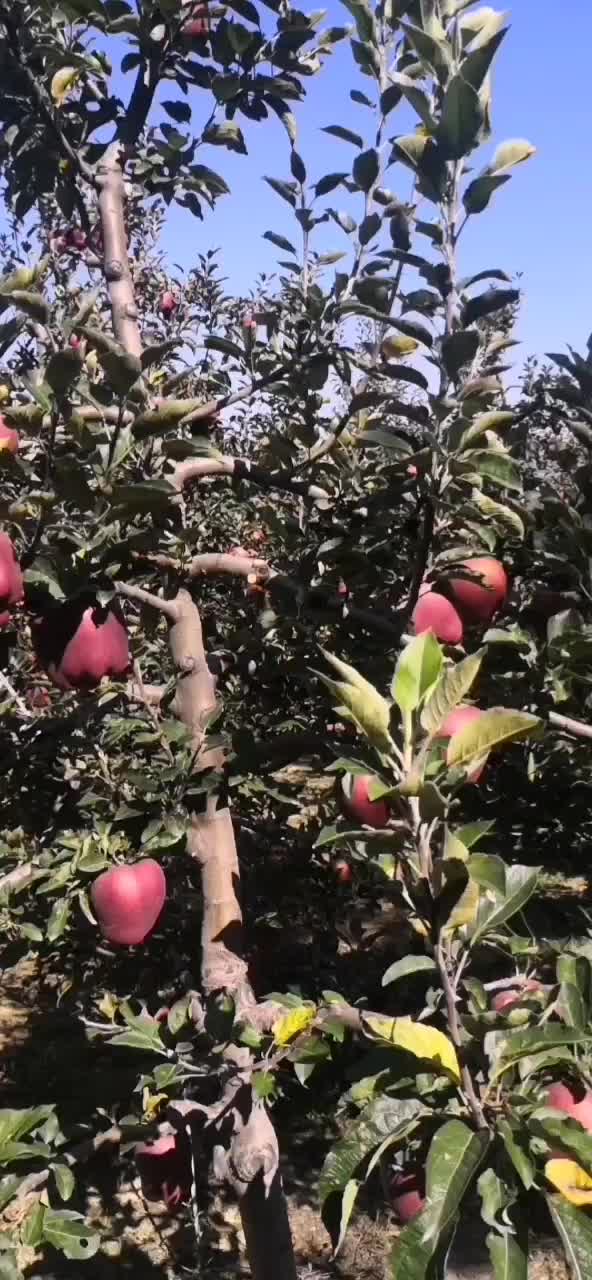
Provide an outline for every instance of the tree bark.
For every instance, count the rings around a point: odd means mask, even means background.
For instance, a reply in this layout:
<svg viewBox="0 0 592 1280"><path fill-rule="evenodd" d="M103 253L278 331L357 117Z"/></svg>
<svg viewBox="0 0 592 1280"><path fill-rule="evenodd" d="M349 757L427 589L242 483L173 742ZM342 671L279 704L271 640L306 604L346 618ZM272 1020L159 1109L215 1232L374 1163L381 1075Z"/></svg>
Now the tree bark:
<svg viewBox="0 0 592 1280"><path fill-rule="evenodd" d="M238 1017L256 1009L256 999L249 982L242 952L242 914L239 898L240 871L232 821L228 806L219 808L215 786L204 798L204 811L192 814L187 837L187 850L200 866L203 896L203 918L201 942L201 981L205 997L224 992L234 1000ZM234 1108L235 1130L223 1160L225 1174L238 1198L249 1263L254 1280L298 1280L287 1210L280 1174L277 1138L268 1112L247 1086L247 1115ZM173 601L165 601L125 584L117 584L121 593L161 609L170 621L169 644L175 667L177 683L171 710L190 730L198 771L220 772L224 762L223 750L207 746L207 725L217 707L214 678L208 668L199 612L188 591L180 590ZM245 1049L247 1078L251 1058ZM229 1060L235 1061L236 1050L230 1052Z"/></svg>
<svg viewBox="0 0 592 1280"><path fill-rule="evenodd" d="M96 169L96 181L103 242L104 270L111 305L114 334L127 353L140 357L142 350L142 344L132 278L130 270L124 213L125 201L125 191L121 159L122 155L122 144L116 141L108 149Z"/></svg>

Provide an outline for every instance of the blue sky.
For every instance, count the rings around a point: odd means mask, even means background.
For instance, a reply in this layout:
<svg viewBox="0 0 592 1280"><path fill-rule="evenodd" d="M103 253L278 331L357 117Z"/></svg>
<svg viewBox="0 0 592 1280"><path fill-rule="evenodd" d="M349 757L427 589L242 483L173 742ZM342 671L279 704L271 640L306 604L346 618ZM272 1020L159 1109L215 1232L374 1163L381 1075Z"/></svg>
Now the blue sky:
<svg viewBox="0 0 592 1280"><path fill-rule="evenodd" d="M507 138L526 137L538 147L537 156L516 170L510 183L497 194L487 211L471 220L462 240L461 273L498 266L512 273L521 271L525 300L517 336L523 341L518 355L564 348L567 341L582 350L592 327L592 253L590 243L592 196L592 155L590 145L590 58L592 51L592 0L562 0L562 18L558 21L558 0L516 0L511 11L511 29L498 56L494 87L494 144ZM230 154L220 148L204 147L198 157L226 176L232 190L201 223L172 206L163 240L165 252L187 269L201 252L221 245L224 270L232 290L249 292L259 271L274 272L278 251L261 237L266 229L274 229L293 239L297 229L288 207L263 183L263 175L290 177L287 135L274 119L257 126L242 121L249 151L248 157ZM294 105L299 127L298 146L313 181L327 171L348 170L355 149L320 132L323 125L341 123L371 136L371 113L349 101L349 88L356 85L371 96L371 81L360 76L346 45L339 47L320 75L309 82L306 102ZM409 173L399 165L388 170L388 186L405 199L409 192ZM345 248L347 239L336 226L321 229L320 250ZM345 25L351 20L340 4L330 0L327 24ZM408 122L394 111L389 135L402 132ZM343 207L336 192L330 199Z"/></svg>

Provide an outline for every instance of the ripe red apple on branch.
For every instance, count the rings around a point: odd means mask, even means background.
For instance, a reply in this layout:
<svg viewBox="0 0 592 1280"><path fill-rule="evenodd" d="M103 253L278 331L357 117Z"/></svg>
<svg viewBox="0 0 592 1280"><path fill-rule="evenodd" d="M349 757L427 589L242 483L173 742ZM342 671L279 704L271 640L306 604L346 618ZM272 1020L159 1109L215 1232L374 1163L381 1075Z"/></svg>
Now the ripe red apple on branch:
<svg viewBox="0 0 592 1280"><path fill-rule="evenodd" d="M369 793L371 785L379 780L372 775L358 775L346 774L342 780L341 789L344 810L347 816L363 825L379 829L385 828L389 822L390 811L386 802L382 799L372 800Z"/></svg>
<svg viewBox="0 0 592 1280"><path fill-rule="evenodd" d="M545 992L545 987L537 979L521 980L517 979L515 987L496 993L492 1001L492 1007L494 1011L503 1014L511 1012L514 1008L518 1007L535 994Z"/></svg>
<svg viewBox="0 0 592 1280"><path fill-rule="evenodd" d="M390 1183L391 1205L400 1224L405 1225L413 1220L423 1211L426 1202L425 1193L425 1178L419 1171L399 1172L395 1173Z"/></svg>
<svg viewBox="0 0 592 1280"><path fill-rule="evenodd" d="M6 533L0 531L0 627L6 626L10 619L9 607L19 603L23 597L23 581L22 574L11 539Z"/></svg>
<svg viewBox="0 0 592 1280"><path fill-rule="evenodd" d="M167 318L171 316L177 308L178 303L174 295L171 291L167 290L162 295L160 301L160 309L162 314Z"/></svg>
<svg viewBox="0 0 592 1280"><path fill-rule="evenodd" d="M4 452L14 454L18 453L19 443L19 436L16 430L9 427L3 416L0 415L0 453Z"/></svg>
<svg viewBox="0 0 592 1280"><path fill-rule="evenodd" d="M208 36L210 29L210 23L208 13L208 5L206 3L195 6L193 11L192 18L184 24L182 30L185 37L190 40L197 39L202 39Z"/></svg>
<svg viewBox="0 0 592 1280"><path fill-rule="evenodd" d="M550 1086L547 1095L547 1104L561 1111L570 1117L578 1121L587 1132L592 1132L592 1091L586 1091L582 1089L579 1097L564 1082L557 1082Z"/></svg>
<svg viewBox="0 0 592 1280"><path fill-rule="evenodd" d="M462 644L463 638L463 625L460 616L452 603L444 596L437 592L432 590L426 585L420 591L420 597L415 607L412 617L413 628L416 636L431 630L437 639L443 643L454 645Z"/></svg>
<svg viewBox="0 0 592 1280"><path fill-rule="evenodd" d="M475 557L463 561L460 567L471 575L473 579L450 577L446 582L453 601L466 624L487 624L505 603L509 586L507 574L501 562L492 557Z"/></svg>
<svg viewBox="0 0 592 1280"><path fill-rule="evenodd" d="M191 1171L189 1159L181 1152L177 1138L173 1135L163 1135L152 1142L137 1144L134 1151L134 1157L141 1181L143 1194L147 1201L164 1201L170 1212L174 1212L182 1203L186 1203L190 1199L191 1189Z"/></svg>
<svg viewBox="0 0 592 1280"><path fill-rule="evenodd" d="M102 934L110 942L120 945L137 945L144 942L155 926L166 900L167 889L165 876L159 864L152 859L145 859L133 864L116 866L103 873L94 881L91 891L91 901Z"/></svg>
<svg viewBox="0 0 592 1280"><path fill-rule="evenodd" d="M116 601L112 601L106 608L90 602L94 597L85 595L66 602L52 610L33 629L33 637L37 655L53 681L63 689L95 687L105 676L115 677L124 675L130 667L129 641L123 617Z"/></svg>

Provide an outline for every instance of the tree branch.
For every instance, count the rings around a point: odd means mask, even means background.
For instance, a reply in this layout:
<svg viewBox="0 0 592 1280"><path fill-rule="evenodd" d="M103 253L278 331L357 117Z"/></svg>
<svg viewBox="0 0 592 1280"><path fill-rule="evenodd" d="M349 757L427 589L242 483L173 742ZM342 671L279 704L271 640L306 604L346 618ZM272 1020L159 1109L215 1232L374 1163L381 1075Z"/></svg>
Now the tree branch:
<svg viewBox="0 0 592 1280"><path fill-rule="evenodd" d="M142 344L132 278L129 265L128 247L124 216L125 194L122 164L122 144L118 141L110 146L96 168L96 183L103 241L104 271L111 305L114 335L126 352L137 357L141 356Z"/></svg>
<svg viewBox="0 0 592 1280"><path fill-rule="evenodd" d="M247 481L267 490L274 489L297 493L315 500L328 498L329 494L323 488L297 479L294 474L288 471L269 471L245 460L225 457L217 459L204 458L188 459L178 464L174 469L172 482L176 490L181 493L185 486L195 480L210 476L225 475L232 477L234 482Z"/></svg>
<svg viewBox="0 0 592 1280"><path fill-rule="evenodd" d="M559 729L573 736L585 739L592 739L592 726L571 718L551 711L548 716L549 723Z"/></svg>

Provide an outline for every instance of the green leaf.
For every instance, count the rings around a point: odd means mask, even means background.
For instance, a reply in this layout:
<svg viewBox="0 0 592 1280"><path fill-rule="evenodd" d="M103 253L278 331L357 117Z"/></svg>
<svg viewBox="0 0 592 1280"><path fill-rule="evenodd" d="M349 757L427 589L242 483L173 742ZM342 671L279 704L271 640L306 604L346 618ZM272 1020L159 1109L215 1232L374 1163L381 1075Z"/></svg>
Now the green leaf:
<svg viewBox="0 0 592 1280"><path fill-rule="evenodd" d="M460 73L466 82L470 84L476 92L480 91L488 74L494 57L508 31L508 27L503 25L505 18L504 14L493 14L493 22L485 27L480 39L471 43L471 50L462 61Z"/></svg>
<svg viewBox="0 0 592 1280"><path fill-rule="evenodd" d="M203 141L212 145L222 146L240 154L247 154L247 149L241 129L234 121L224 121L223 123L210 125L204 132Z"/></svg>
<svg viewBox="0 0 592 1280"><path fill-rule="evenodd" d="M272 231L266 231L263 235L264 238L272 243L283 251L296 255L296 249L289 240L278 234Z"/></svg>
<svg viewBox="0 0 592 1280"><path fill-rule="evenodd" d="M39 1129L54 1113L53 1104L25 1109L6 1109L0 1110L0 1146L9 1141L15 1141Z"/></svg>
<svg viewBox="0 0 592 1280"><path fill-rule="evenodd" d="M392 747L392 740L390 734L390 706L371 683L364 679L354 668L322 649L323 657L342 675L342 681L333 681L319 673L320 678L338 702L338 711L354 721L379 751L389 751Z"/></svg>
<svg viewBox="0 0 592 1280"><path fill-rule="evenodd" d="M480 904L477 922L471 937L471 946L473 946L489 933L494 932L511 919L517 912L521 911L536 889L540 869L517 865L507 868L505 889L506 897L502 902L492 902L482 899Z"/></svg>
<svg viewBox="0 0 592 1280"><path fill-rule="evenodd" d="M463 455L463 470L467 470L488 480L504 489L512 489L519 493L522 488L522 480L518 465L508 453L497 452L497 449L467 449Z"/></svg>
<svg viewBox="0 0 592 1280"><path fill-rule="evenodd" d="M73 1193L75 1185L75 1179L71 1169L67 1165L59 1164L52 1164L51 1168L55 1181L57 1190L59 1195L62 1200L66 1201L70 1199Z"/></svg>
<svg viewBox="0 0 592 1280"><path fill-rule="evenodd" d="M384 974L382 980L382 986L386 986L416 973L432 973L436 971L437 967L434 960L428 956L414 955L409 955L393 963Z"/></svg>
<svg viewBox="0 0 592 1280"><path fill-rule="evenodd" d="M114 485L109 498L113 507L124 507L130 512L142 512L161 511L167 508L175 494L175 489L167 480L161 479L141 481L136 484L130 484Z"/></svg>
<svg viewBox="0 0 592 1280"><path fill-rule="evenodd" d="M338 1227L336 1232L331 1229L332 1223L330 1219L325 1223L332 1239L333 1247L333 1259L337 1256L343 1244L349 1223L356 1201L359 1190L362 1183L355 1179L351 1179L347 1183L340 1197L340 1209Z"/></svg>
<svg viewBox="0 0 592 1280"><path fill-rule="evenodd" d="M161 105L170 117L178 123L186 123L190 121L191 117L191 108L189 104L181 100L164 100Z"/></svg>
<svg viewBox="0 0 592 1280"><path fill-rule="evenodd" d="M359 226L358 235L359 241L361 245L366 245L377 235L380 230L381 224L381 219L379 213L372 213L363 219Z"/></svg>
<svg viewBox="0 0 592 1280"><path fill-rule="evenodd" d="M406 37L421 59L434 73L442 84L449 73L451 65L451 49L446 41L433 38L420 28L408 22L401 22L400 26Z"/></svg>
<svg viewBox="0 0 592 1280"><path fill-rule="evenodd" d="M428 631L418 636L408 644L398 660L391 688L392 696L402 713L411 713L419 706L422 700L432 687L440 675L443 660L441 648L432 632Z"/></svg>
<svg viewBox="0 0 592 1280"><path fill-rule="evenodd" d="M484 121L484 110L477 92L464 77L462 71L451 79L445 92L440 121L436 137L439 144L449 159L459 160L468 155L479 144L480 134Z"/></svg>
<svg viewBox="0 0 592 1280"><path fill-rule="evenodd" d="M492 831L495 825L494 820L479 820L464 825L456 829L455 833L464 845L470 849L484 837Z"/></svg>
<svg viewBox="0 0 592 1280"><path fill-rule="evenodd" d="M421 715L421 725L431 736L435 733L449 714L463 699L470 690L479 671L486 651L482 649L455 665L447 667L423 708Z"/></svg>
<svg viewBox="0 0 592 1280"><path fill-rule="evenodd" d="M296 199L297 187L295 183L276 179L271 177L265 176L264 181L283 199L294 208L296 207Z"/></svg>
<svg viewBox="0 0 592 1280"><path fill-rule="evenodd" d="M25 1219L21 1228L22 1243L27 1247L37 1249L44 1239L44 1219L47 1211L45 1206L40 1201L36 1201Z"/></svg>
<svg viewBox="0 0 592 1280"><path fill-rule="evenodd" d="M161 1056L169 1056L169 1051L164 1048L159 1032L159 1026L152 1018L142 1015L134 1015L128 1010L123 1010L128 1030L117 1033L109 1038L107 1042L116 1047L129 1047L148 1053L155 1053Z"/></svg>
<svg viewBox="0 0 592 1280"><path fill-rule="evenodd" d="M501 858L494 855L476 854L471 858L472 877L481 887L503 898L506 893L506 865Z"/></svg>
<svg viewBox="0 0 592 1280"><path fill-rule="evenodd" d="M536 1174L535 1167L527 1151L528 1143L528 1135L517 1128L517 1124L502 1118L497 1121L497 1131L503 1142L508 1156L513 1166L527 1191L536 1183Z"/></svg>
<svg viewBox="0 0 592 1280"><path fill-rule="evenodd" d="M454 379L462 367L473 360L479 348L480 342L480 337L478 332L474 330L459 330L442 341L442 358L446 372L450 379Z"/></svg>
<svg viewBox="0 0 592 1280"><path fill-rule="evenodd" d="M473 180L467 187L463 195L463 205L468 215L482 213L487 207L495 191L510 180L510 175L491 175L485 174Z"/></svg>
<svg viewBox="0 0 592 1280"><path fill-rule="evenodd" d="M350 130L339 125L324 126L322 131L341 140L351 143L361 149L363 146L363 138L359 135Z"/></svg>
<svg viewBox="0 0 592 1280"><path fill-rule="evenodd" d="M76 1261L85 1260L93 1256L98 1250L100 1246L100 1236L87 1227L81 1215L71 1211L46 1209L43 1226L45 1241L63 1253L65 1257Z"/></svg>
<svg viewBox="0 0 592 1280"><path fill-rule="evenodd" d="M472 503L478 507L480 512L487 521L491 521L502 526L521 540L525 538L525 529L523 521L518 513L504 504L500 504L477 489L472 491L471 498Z"/></svg>
<svg viewBox="0 0 592 1280"><path fill-rule="evenodd" d="M380 366L380 375L396 381L403 381L419 387L427 392L429 385L428 380L422 372L412 367L408 367L404 365L396 365L388 363Z"/></svg>
<svg viewBox="0 0 592 1280"><path fill-rule="evenodd" d="M204 347L210 350L214 350L226 355L242 360L244 359L244 350L236 343L228 339L216 336L209 336L204 339Z"/></svg>
<svg viewBox="0 0 592 1280"><path fill-rule="evenodd" d="M10 1174L0 1179L0 1212L6 1206L15 1195L24 1179L15 1174Z"/></svg>
<svg viewBox="0 0 592 1280"><path fill-rule="evenodd" d="M490 431L498 432L511 425L515 420L515 412L504 410L494 410L476 416L471 423L463 432L460 438L458 448L462 450L479 437Z"/></svg>
<svg viewBox="0 0 592 1280"><path fill-rule="evenodd" d="M470 298L463 307L461 315L461 323L467 328L478 321L506 308L515 306L520 300L520 291L516 289L490 289L475 297Z"/></svg>
<svg viewBox="0 0 592 1280"><path fill-rule="evenodd" d="M447 752L447 763L450 768L455 766L465 768L474 760L481 758L489 752L511 742L523 740L534 735L540 736L544 725L541 719L530 714L501 708L484 711L480 718L453 735L449 742Z"/></svg>
<svg viewBox="0 0 592 1280"><path fill-rule="evenodd" d="M140 357L123 351L104 351L99 353L99 359L109 384L118 396L123 397L127 396L129 392L142 373L142 367Z"/></svg>
<svg viewBox="0 0 592 1280"><path fill-rule="evenodd" d="M528 1254L521 1237L511 1234L510 1228L506 1228L503 1233L489 1232L486 1238L486 1242L493 1268L495 1280L527 1280L528 1272Z"/></svg>
<svg viewBox="0 0 592 1280"><path fill-rule="evenodd" d="M440 1280L446 1271L433 1265L439 1248L446 1247L453 1232L464 1197L473 1183L490 1141L490 1132L474 1133L460 1121L455 1119L447 1122L438 1130L432 1141L428 1156L426 1171L426 1206L419 1216L403 1230L393 1254L391 1274L394 1280Z"/></svg>
<svg viewBox="0 0 592 1280"><path fill-rule="evenodd" d="M322 1168L319 1181L319 1197L322 1206L332 1193L343 1190L361 1164L386 1138L391 1137L396 1141L403 1141L416 1126L424 1108L418 1098L404 1099L380 1097L369 1104L327 1155Z"/></svg>
<svg viewBox="0 0 592 1280"><path fill-rule="evenodd" d="M323 176L315 185L315 196L318 197L327 194L343 183L348 178L348 174L344 172L334 172Z"/></svg>
<svg viewBox="0 0 592 1280"><path fill-rule="evenodd" d="M546 1198L548 1208L563 1245L566 1257L571 1269L573 1280L592 1280L592 1220L586 1210L572 1205L562 1196L548 1194Z"/></svg>
<svg viewBox="0 0 592 1280"><path fill-rule="evenodd" d="M432 1141L428 1155L426 1170L426 1208L423 1213L424 1227L423 1237L425 1241L438 1239L452 1223L456 1216L465 1194L471 1185L490 1142L490 1132L483 1131L476 1133L458 1119L452 1119L444 1124L437 1132Z"/></svg>
<svg viewBox="0 0 592 1280"><path fill-rule="evenodd" d="M357 33L361 41L371 41L376 42L376 31L374 17L367 0L343 0L344 5L354 18L356 23Z"/></svg>
<svg viewBox="0 0 592 1280"><path fill-rule="evenodd" d="M379 161L378 154L375 149L370 149L360 153L354 160L352 172L354 181L363 192L369 193L377 180L379 173Z"/></svg>
<svg viewBox="0 0 592 1280"><path fill-rule="evenodd" d="M63 898L57 900L54 904L46 928L46 935L48 942L53 942L63 935L68 924L71 911L71 905L68 898Z"/></svg>

